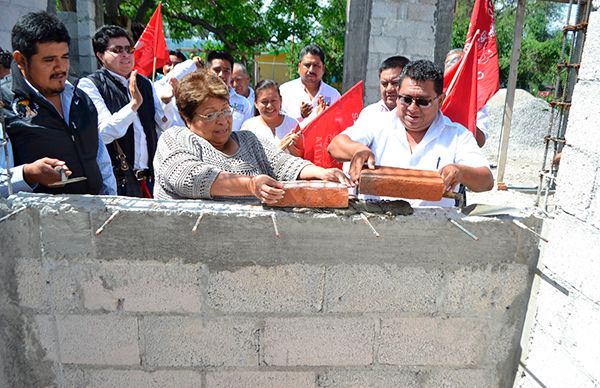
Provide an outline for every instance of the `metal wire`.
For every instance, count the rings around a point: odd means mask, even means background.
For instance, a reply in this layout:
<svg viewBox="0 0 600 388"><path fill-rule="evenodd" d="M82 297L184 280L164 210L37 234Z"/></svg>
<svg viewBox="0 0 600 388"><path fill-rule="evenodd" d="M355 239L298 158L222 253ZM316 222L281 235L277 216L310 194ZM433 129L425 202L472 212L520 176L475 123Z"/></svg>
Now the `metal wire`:
<svg viewBox="0 0 600 388"><path fill-rule="evenodd" d="M565 136L574 87L576 82L589 18L591 10L591 0L578 0L576 5L574 0L569 0L563 35L560 60L556 68L555 88L551 104L551 115L547 133L544 139L545 146L542 164L539 175L539 183L535 205L547 210L550 191L554 190L558 171L557 157L562 151L565 145ZM571 16L575 7L577 8L576 23L571 25ZM544 204L540 207L542 195Z"/></svg>

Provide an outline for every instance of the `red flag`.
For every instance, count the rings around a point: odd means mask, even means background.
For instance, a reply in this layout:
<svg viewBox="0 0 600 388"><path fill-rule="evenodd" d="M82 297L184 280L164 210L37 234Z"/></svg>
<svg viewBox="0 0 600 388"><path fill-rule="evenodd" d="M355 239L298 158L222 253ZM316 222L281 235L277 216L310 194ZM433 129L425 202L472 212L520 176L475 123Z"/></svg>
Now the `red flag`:
<svg viewBox="0 0 600 388"><path fill-rule="evenodd" d="M162 3L159 3L149 22L135 45L135 50L134 54L135 64L134 69L146 76L150 76L154 70L161 67L169 62L170 58L165 39L161 13ZM156 64L154 61L156 57Z"/></svg>
<svg viewBox="0 0 600 388"><path fill-rule="evenodd" d="M476 48L477 66L477 80L478 86L477 95L478 97L477 110L481 109L487 102L499 89L499 76L498 53L495 28L494 23L494 11L492 0L476 0L475 2L465 43L465 51L469 42L473 42ZM478 38L473 41L473 38L478 30L480 31Z"/></svg>
<svg viewBox="0 0 600 388"><path fill-rule="evenodd" d="M338 134L350 126L353 125L363 107L363 93L364 89L363 82L359 81L338 100L328 107L312 121L302 130L304 137L304 158L319 166L326 168L336 167L341 168L342 164L337 162L327 153L327 148L333 138Z"/></svg>
<svg viewBox="0 0 600 388"><path fill-rule="evenodd" d="M452 71L453 77L446 91L446 97L443 102L441 110L448 117L453 121L462 124L474 135L476 130L476 118L478 110L477 104L478 98L477 60L475 46L469 45L458 63L450 69ZM475 38L479 36L477 31Z"/></svg>

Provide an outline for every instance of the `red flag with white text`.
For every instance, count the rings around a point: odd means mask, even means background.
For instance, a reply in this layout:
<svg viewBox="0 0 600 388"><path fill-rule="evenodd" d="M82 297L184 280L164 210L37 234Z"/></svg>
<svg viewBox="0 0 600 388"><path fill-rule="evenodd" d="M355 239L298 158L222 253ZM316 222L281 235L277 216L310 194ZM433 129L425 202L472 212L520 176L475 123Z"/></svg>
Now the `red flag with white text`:
<svg viewBox="0 0 600 388"><path fill-rule="evenodd" d="M452 67L453 78L448 86L446 93L446 97L443 102L441 111L454 122L460 123L468 129L474 136L476 133L476 118L478 110L478 92L477 65L476 48L470 44L463 54L457 66ZM479 36L477 32L475 39Z"/></svg>
<svg viewBox="0 0 600 388"><path fill-rule="evenodd" d="M330 168L334 167L341 168L342 164L338 162L329 155L327 148L333 138L348 127L352 126L359 115L363 107L363 100L364 86L362 81L359 81L339 99L321 113L302 130L304 137L304 158L319 166L326 168Z"/></svg>
<svg viewBox="0 0 600 388"><path fill-rule="evenodd" d="M465 51L468 44L472 41L476 48L477 66L477 81L478 85L477 96L478 101L477 108L479 111L487 102L499 89L499 75L498 52L496 40L496 33L494 23L494 9L492 0L476 0L474 6L471 17L469 28L465 42ZM473 41L474 34L479 30L479 36Z"/></svg>
<svg viewBox="0 0 600 388"><path fill-rule="evenodd" d="M164 32L161 11L162 3L159 3L149 22L135 45L134 57L135 61L134 69L140 73L148 77L152 74L153 70L160 68L169 62L169 52L167 48ZM156 57L156 64L153 63Z"/></svg>

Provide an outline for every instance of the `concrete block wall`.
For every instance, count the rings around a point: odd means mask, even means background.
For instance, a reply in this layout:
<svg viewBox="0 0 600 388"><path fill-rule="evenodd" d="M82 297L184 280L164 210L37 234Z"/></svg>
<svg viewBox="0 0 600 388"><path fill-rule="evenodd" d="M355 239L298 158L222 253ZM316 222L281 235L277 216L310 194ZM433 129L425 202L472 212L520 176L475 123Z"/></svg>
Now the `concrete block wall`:
<svg viewBox="0 0 600 388"><path fill-rule="evenodd" d="M522 387L600 387L600 287L597 280L600 275L600 188L600 143L598 135L598 125L600 113L595 103L600 97L600 12L596 3L589 22L578 82L575 87L566 135L567 145L564 149L558 174L556 197L558 206L553 219L544 221L544 234L550 241L541 252L538 274L535 279L527 328L523 340L524 352L516 385Z"/></svg>
<svg viewBox="0 0 600 388"><path fill-rule="evenodd" d="M440 34L441 31L451 30L453 18L453 6L448 6L452 1L424 0L372 0L371 23L365 85L365 99L368 104L380 99L378 80L378 69L382 61L393 55L403 55L411 60L422 59L427 59L442 63L439 52L445 54L450 47L450 42L447 34Z"/></svg>
<svg viewBox="0 0 600 388"><path fill-rule="evenodd" d="M2 21L0 24L0 47L6 50L12 51L11 36L12 27L21 16L32 11L47 10L47 0L0 0L0 9L2 9Z"/></svg>
<svg viewBox="0 0 600 388"><path fill-rule="evenodd" d="M0 223L0 387L42 386L85 387L314 387L378 386L385 387L511 387L520 350L519 341L538 253L536 236L514 226L510 219L463 218L450 209L420 209L409 217L371 216L371 222L381 235L378 239L358 216L275 211L252 205L195 201L157 201L104 197L20 194L0 206L0 215L24 207L21 212ZM475 242L447 221L451 216L481 238ZM118 209L119 213L100 235L94 233ZM540 226L536 219L525 219L533 227ZM196 233L191 229L202 214ZM279 235L274 232L273 215Z"/></svg>

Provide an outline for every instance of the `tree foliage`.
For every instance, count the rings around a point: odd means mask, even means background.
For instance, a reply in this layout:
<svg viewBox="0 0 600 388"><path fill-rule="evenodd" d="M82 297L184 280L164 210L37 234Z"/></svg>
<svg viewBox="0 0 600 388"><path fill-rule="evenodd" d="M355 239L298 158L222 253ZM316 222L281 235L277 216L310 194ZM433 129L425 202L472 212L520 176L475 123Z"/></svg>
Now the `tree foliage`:
<svg viewBox="0 0 600 388"><path fill-rule="evenodd" d="M548 1L536 0L530 0L527 4L521 54L518 68L517 87L536 92L542 85L552 85L556 74L556 66L559 62L562 43L562 33L559 28L562 14L562 6ZM517 0L494 0L495 14L495 22L498 50L501 84L507 85L512 50ZM452 37L452 47L462 47L465 40L474 0L458 0L455 15Z"/></svg>
<svg viewBox="0 0 600 388"><path fill-rule="evenodd" d="M208 38L210 48L222 48L228 50L238 59L244 62L251 60L255 54L265 51L287 51L291 73L294 75L300 49L306 44L313 42L321 46L326 52L327 72L325 77L326 81L334 80L341 81L343 70L343 52L345 29L345 18L346 0L244 0L170 0L163 2L163 19L168 26L169 37L176 39L184 39L194 37ZM134 39L138 38L158 3L158 0L95 0L103 3L105 23L121 25L131 31ZM70 11L75 0L56 0L59 8Z"/></svg>

